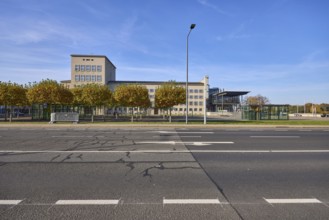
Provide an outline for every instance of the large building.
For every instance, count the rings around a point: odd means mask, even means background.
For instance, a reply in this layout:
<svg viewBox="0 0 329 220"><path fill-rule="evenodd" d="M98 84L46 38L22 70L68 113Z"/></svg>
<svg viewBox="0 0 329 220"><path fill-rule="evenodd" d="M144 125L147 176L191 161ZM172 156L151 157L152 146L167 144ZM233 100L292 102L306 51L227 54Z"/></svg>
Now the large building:
<svg viewBox="0 0 329 220"><path fill-rule="evenodd" d="M154 104L155 96L155 90L165 82L145 81L116 81L116 68L112 62L105 56L101 55L71 55L71 79L62 81L60 82L70 88L89 83L98 83L104 85L108 85L113 92L118 85L127 84L136 84L143 85L149 90L149 97L152 104L152 108L148 109L147 114L158 115L160 110L155 108ZM188 82L188 95L189 115L200 115L204 113L205 101L208 97L207 91L209 82L208 77L204 77L200 82ZM173 107L172 114L181 115L185 114L186 108L185 104L181 104ZM123 112L130 111L126 108L119 108L118 111ZM176 82L180 85L185 88L186 84L185 82Z"/></svg>
<svg viewBox="0 0 329 220"><path fill-rule="evenodd" d="M105 85L110 81L116 81L116 68L110 60L106 56L98 55L71 55L71 80L65 80L60 82L70 88L81 85L89 83L97 83Z"/></svg>
<svg viewBox="0 0 329 220"><path fill-rule="evenodd" d="M204 93L207 92L208 80L206 76L202 81L198 82L190 82L188 85L188 90L189 88L188 95L189 115L199 115L204 113L204 104L208 95ZM116 86L123 84L137 84L145 86L148 90L150 100L153 107L147 110L149 114L155 115L160 114L159 109L155 108L155 90L165 82L153 81L110 81L108 84L111 90L114 91ZM181 105L174 106L172 110L172 114L176 115L180 115L185 114L186 108L185 104L179 104ZM185 82L177 82L177 84L185 88L186 84ZM119 111L123 111L120 108Z"/></svg>

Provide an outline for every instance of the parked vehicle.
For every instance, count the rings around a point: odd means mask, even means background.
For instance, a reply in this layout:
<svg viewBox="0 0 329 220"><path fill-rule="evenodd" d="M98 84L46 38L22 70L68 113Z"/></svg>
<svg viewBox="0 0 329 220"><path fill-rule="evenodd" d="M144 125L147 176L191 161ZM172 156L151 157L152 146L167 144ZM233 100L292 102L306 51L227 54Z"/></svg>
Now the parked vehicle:
<svg viewBox="0 0 329 220"><path fill-rule="evenodd" d="M322 117L329 117L329 114L325 114L325 113L320 116Z"/></svg>

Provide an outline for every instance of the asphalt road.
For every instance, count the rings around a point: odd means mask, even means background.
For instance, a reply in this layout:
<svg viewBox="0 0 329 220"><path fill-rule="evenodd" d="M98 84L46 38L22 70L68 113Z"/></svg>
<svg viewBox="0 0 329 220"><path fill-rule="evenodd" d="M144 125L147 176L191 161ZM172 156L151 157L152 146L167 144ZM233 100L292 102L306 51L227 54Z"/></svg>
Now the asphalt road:
<svg viewBox="0 0 329 220"><path fill-rule="evenodd" d="M41 128L0 128L0 219L208 219L329 219L329 129L290 129L284 128L260 129L221 129L119 128L86 128L77 126L76 128L55 127Z"/></svg>

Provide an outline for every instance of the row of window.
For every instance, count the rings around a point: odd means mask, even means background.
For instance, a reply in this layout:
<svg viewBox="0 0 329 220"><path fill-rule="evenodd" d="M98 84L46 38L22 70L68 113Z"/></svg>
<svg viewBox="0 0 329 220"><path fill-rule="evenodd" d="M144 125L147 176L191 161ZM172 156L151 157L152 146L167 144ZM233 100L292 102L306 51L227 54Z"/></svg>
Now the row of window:
<svg viewBox="0 0 329 220"><path fill-rule="evenodd" d="M203 96L189 96L189 99L203 99ZM150 100L151 99L155 98L155 95L149 95Z"/></svg>
<svg viewBox="0 0 329 220"><path fill-rule="evenodd" d="M201 88L200 90L196 89L192 90L194 89L190 89L189 92L190 93L203 93L203 91ZM156 89L149 89L150 94L151 93L154 93Z"/></svg>
<svg viewBox="0 0 329 220"><path fill-rule="evenodd" d="M115 110L109 110L109 112L116 112L120 113L124 112L131 111L134 109L132 108L118 108ZM200 111L198 112L203 112L203 108L189 108L189 112L195 112ZM186 110L186 108L173 108L173 111L180 112L185 112ZM135 111L138 111L138 108L134 108Z"/></svg>
<svg viewBox="0 0 329 220"><path fill-rule="evenodd" d="M199 109L199 112L202 112L204 110L201 108L197 109L199 108L196 108L192 109L194 108L189 108L189 112L197 112ZM183 112L184 111L185 113L186 109L187 108L175 108L172 110L177 111Z"/></svg>
<svg viewBox="0 0 329 220"><path fill-rule="evenodd" d="M82 82L86 81L88 82L92 81L90 82L101 82L102 80L102 76L100 75L75 75L75 81L77 82L81 81Z"/></svg>
<svg viewBox="0 0 329 220"><path fill-rule="evenodd" d="M91 72L89 71L96 72L97 69L97 72L101 72L102 70L102 66L100 65L75 65L75 71L80 71L85 72L83 71Z"/></svg>

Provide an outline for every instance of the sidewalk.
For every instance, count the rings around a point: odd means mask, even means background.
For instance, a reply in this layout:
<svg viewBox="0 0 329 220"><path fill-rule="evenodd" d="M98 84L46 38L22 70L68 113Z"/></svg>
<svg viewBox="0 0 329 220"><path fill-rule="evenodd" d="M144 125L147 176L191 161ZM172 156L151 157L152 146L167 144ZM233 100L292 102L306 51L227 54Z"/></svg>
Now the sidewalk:
<svg viewBox="0 0 329 220"><path fill-rule="evenodd" d="M175 123L169 124L159 124L153 123L155 124L131 123L126 123L122 124L116 123L94 123L82 124L62 123L50 124L46 122L34 123L23 122L21 123L13 122L15 123L0 123L0 128L235 128L233 129L242 128L240 129L247 128L305 128L328 128L329 130L329 125L265 125L267 124L261 125L255 125L247 124L249 125L237 124L205 124L207 125L201 124L179 124Z"/></svg>

